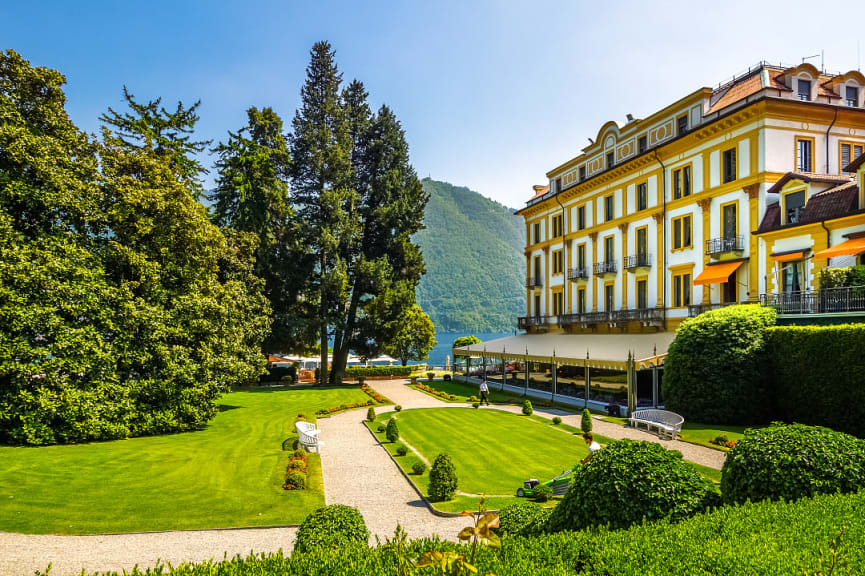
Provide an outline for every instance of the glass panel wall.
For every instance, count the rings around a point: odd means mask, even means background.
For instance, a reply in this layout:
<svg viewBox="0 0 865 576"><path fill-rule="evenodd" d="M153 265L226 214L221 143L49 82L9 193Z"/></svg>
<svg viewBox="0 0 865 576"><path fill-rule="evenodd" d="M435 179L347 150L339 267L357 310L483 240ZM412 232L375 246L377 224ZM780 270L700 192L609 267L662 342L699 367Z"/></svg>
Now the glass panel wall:
<svg viewBox="0 0 865 576"><path fill-rule="evenodd" d="M572 398L583 400L585 399L585 368L581 366L573 366L559 365L557 371L557 384L556 395L566 396Z"/></svg>

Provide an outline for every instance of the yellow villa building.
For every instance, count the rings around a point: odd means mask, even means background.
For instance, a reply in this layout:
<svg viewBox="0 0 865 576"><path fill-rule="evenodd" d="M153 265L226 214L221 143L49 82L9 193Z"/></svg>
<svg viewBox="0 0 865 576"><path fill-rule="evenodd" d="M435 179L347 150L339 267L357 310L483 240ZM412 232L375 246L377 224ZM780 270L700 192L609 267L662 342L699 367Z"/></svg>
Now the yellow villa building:
<svg viewBox="0 0 865 576"><path fill-rule="evenodd" d="M853 308L826 307L819 283L822 268L855 264L865 248L865 153L865 78L861 73L827 74L808 64L786 67L762 63L716 88L701 88L645 118L606 122L582 152L551 169L518 215L524 217L526 229L527 307L518 324L525 334L455 350L455 355L474 359L484 369L480 376L467 365L468 376L500 378L502 384L595 407L661 404L659 369L677 326L686 318L725 304L760 301L796 318L836 310L848 314ZM624 382L613 373L595 378L619 385L617 394L594 393L589 369L624 373Z"/></svg>

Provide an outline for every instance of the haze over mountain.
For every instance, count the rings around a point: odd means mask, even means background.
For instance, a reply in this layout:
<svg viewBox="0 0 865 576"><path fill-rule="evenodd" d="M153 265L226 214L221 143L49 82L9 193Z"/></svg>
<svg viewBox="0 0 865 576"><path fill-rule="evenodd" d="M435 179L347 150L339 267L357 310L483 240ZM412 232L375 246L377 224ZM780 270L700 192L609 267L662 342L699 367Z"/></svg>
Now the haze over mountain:
<svg viewBox="0 0 865 576"><path fill-rule="evenodd" d="M525 228L522 218L514 216L514 210L466 188L426 178L421 182L430 197L425 216L425 229L416 234L415 239L422 246L426 270L416 291L418 304L429 314L438 332L503 332L515 329L518 316L525 315Z"/></svg>

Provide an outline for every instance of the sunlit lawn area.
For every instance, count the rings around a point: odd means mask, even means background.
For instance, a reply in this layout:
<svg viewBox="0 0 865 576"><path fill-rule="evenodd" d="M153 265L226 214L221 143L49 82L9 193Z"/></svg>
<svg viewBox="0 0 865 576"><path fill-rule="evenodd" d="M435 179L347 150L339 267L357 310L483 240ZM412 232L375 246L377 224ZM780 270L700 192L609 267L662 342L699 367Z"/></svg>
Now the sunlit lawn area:
<svg viewBox="0 0 865 576"><path fill-rule="evenodd" d="M679 440L720 450L728 450L710 442L719 435L726 436L729 441L739 441L744 435L744 430L750 427L742 426L708 425L696 423L691 423L686 421L683 425L679 436ZM603 416L604 420L623 425L628 425L628 419L615 417Z"/></svg>
<svg viewBox="0 0 865 576"><path fill-rule="evenodd" d="M397 444L405 442L417 451L430 463L442 452L448 453L453 461L458 475L460 492L489 495L486 507L492 509L527 500L512 496L526 479L536 478L543 482L570 468L587 454L587 448L576 428L553 424L550 420L534 416L527 417L497 410L466 408L407 409L396 415L401 438L396 445L387 442L382 432L375 434L393 455ZM437 509L451 512L471 509L476 506L477 498L459 494L453 501L434 503ZM419 458L410 452L407 456L395 458L407 473ZM421 476L409 475L423 492L428 493L429 470ZM720 480L720 471L694 465L697 471L712 480ZM395 413L381 414L370 427L374 431ZM598 436L600 443L608 443L610 439Z"/></svg>
<svg viewBox="0 0 865 576"><path fill-rule="evenodd" d="M446 400L437 396L433 396L443 401L462 403L468 402L469 397L479 397L478 385L461 382L437 380L431 382L424 379L417 382L444 392L457 396L458 400ZM500 390L500 384L488 380L489 396L490 404L521 404L527 398L518 393ZM549 405L549 401L530 397L528 399L539 406L544 405ZM576 409L571 406L561 405L554 403L556 407L571 411ZM426 393L424 390L417 389L421 392Z"/></svg>
<svg viewBox="0 0 865 576"><path fill-rule="evenodd" d="M369 400L359 388L318 389L266 389L228 393L221 399L222 410L204 431L79 445L39 447L0 447L0 531L73 534L268 525L297 523L324 502L318 455L309 455L309 489L302 491L285 491L282 486L288 453L281 450L282 441L290 437L296 415L302 413L313 416L317 409Z"/></svg>

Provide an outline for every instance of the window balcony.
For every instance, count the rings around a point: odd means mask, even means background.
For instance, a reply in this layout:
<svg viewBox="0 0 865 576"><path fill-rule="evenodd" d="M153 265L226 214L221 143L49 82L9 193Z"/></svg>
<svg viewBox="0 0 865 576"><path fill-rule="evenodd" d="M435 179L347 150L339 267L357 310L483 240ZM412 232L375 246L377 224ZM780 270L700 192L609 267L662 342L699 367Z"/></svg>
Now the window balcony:
<svg viewBox="0 0 865 576"><path fill-rule="evenodd" d="M645 253L640 253L629 256L625 259L625 269L632 271L643 268L649 268L652 264L652 255Z"/></svg>
<svg viewBox="0 0 865 576"><path fill-rule="evenodd" d="M528 277L526 281L526 288L529 289L542 288L543 284L541 277Z"/></svg>
<svg viewBox="0 0 865 576"><path fill-rule="evenodd" d="M706 240L706 255L717 257L722 254L740 252L744 251L745 242L743 236L737 236L715 238Z"/></svg>
<svg viewBox="0 0 865 576"><path fill-rule="evenodd" d="M593 271L595 276L600 276L608 274L617 274L617 262L613 260L611 261L606 261L598 262L594 264Z"/></svg>
<svg viewBox="0 0 865 576"><path fill-rule="evenodd" d="M589 278L589 270L586 268L573 268L568 270L568 279L573 280L584 280Z"/></svg>
<svg viewBox="0 0 865 576"><path fill-rule="evenodd" d="M542 316L527 316L527 317L518 317L518 328L522 330L527 330L531 328L535 329L537 331L546 331L549 325L556 323L556 319L552 317Z"/></svg>
<svg viewBox="0 0 865 576"><path fill-rule="evenodd" d="M850 286L810 291L800 291L760 295L760 302L764 305L774 308L778 315L815 315L857 313L865 313L865 286Z"/></svg>
<svg viewBox="0 0 865 576"><path fill-rule="evenodd" d="M660 308L645 308L641 309L631 309L597 312L588 312L580 314L568 314L560 316L558 320L560 326L579 325L585 327L600 324L623 324L629 322L640 322L649 325L662 325L664 318L664 310Z"/></svg>

